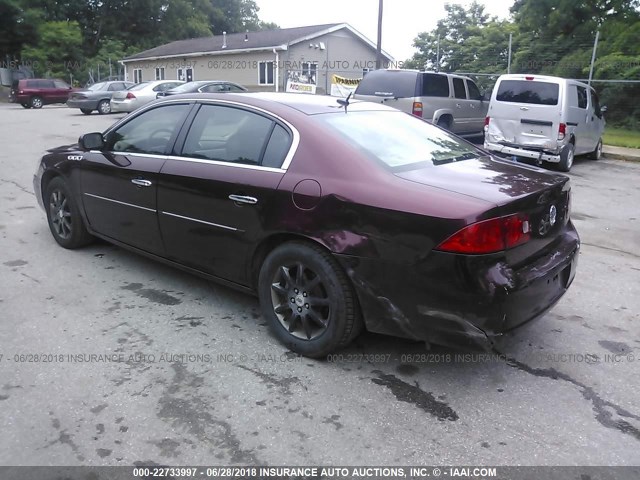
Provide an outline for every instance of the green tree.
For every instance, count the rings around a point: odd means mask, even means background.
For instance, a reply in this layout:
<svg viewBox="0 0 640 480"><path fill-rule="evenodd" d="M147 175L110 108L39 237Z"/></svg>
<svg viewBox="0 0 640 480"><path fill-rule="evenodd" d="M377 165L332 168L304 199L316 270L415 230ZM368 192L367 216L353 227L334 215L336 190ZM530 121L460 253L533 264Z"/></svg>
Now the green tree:
<svg viewBox="0 0 640 480"><path fill-rule="evenodd" d="M25 47L22 52L22 62L32 65L37 75L63 78L68 80L75 70L79 69L83 61L82 48L82 37L80 27L77 22L55 21L50 21L42 24L38 29L38 41L36 45Z"/></svg>

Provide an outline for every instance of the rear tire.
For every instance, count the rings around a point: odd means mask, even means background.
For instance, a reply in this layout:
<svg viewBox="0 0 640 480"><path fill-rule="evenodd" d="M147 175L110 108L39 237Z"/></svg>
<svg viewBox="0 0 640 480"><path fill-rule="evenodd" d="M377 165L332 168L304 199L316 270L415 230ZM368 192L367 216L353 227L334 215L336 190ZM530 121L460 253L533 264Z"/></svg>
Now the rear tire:
<svg viewBox="0 0 640 480"><path fill-rule="evenodd" d="M38 96L35 96L31 98L30 102L30 106L35 109L37 109L42 108L43 104L43 102L42 98Z"/></svg>
<svg viewBox="0 0 640 480"><path fill-rule="evenodd" d="M28 109L32 108L31 107L28 103L23 103L21 104L23 108Z"/></svg>
<svg viewBox="0 0 640 480"><path fill-rule="evenodd" d="M92 110L88 109L80 109L82 113L86 115L90 115L92 112Z"/></svg>
<svg viewBox="0 0 640 480"><path fill-rule="evenodd" d="M52 234L57 243L64 248L73 249L87 245L92 242L94 238L87 230L77 205L65 181L60 177L55 177L48 184L45 191L44 200L49 227Z"/></svg>
<svg viewBox="0 0 640 480"><path fill-rule="evenodd" d="M560 161L558 164L558 169L563 172L569 172L573 164L574 158L574 152L575 148L573 144L569 144L562 148L560 155Z"/></svg>
<svg viewBox="0 0 640 480"><path fill-rule="evenodd" d="M337 349L346 346L361 329L361 320L355 292L347 276L334 258L321 247L301 242L291 242L282 245L271 252L265 260L261 268L258 281L258 290L262 313L277 338L291 350L305 356L315 358L323 357Z"/></svg>
<svg viewBox="0 0 640 480"><path fill-rule="evenodd" d="M110 114L111 112L110 100L102 100L98 103L97 108L97 110L99 114L103 115L104 114Z"/></svg>
<svg viewBox="0 0 640 480"><path fill-rule="evenodd" d="M440 127L448 131L450 130L452 121L447 117L442 117L438 119L437 125Z"/></svg>
<svg viewBox="0 0 640 480"><path fill-rule="evenodd" d="M590 154L590 158L594 160L600 160L602 157L603 144L602 139L599 139L598 143L595 150Z"/></svg>

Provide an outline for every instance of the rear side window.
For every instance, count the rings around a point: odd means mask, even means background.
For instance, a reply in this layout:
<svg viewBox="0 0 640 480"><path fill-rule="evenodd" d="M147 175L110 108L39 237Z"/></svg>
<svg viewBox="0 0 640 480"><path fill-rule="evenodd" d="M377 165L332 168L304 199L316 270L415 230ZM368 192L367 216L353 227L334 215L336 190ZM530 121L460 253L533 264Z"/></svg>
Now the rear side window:
<svg viewBox="0 0 640 480"><path fill-rule="evenodd" d="M470 99L475 100L480 100L482 99L482 95L479 89L476 84L472 81L470 80L466 80Z"/></svg>
<svg viewBox="0 0 640 480"><path fill-rule="evenodd" d="M453 81L455 98L464 99L466 99L466 92L463 79L459 78L453 78Z"/></svg>
<svg viewBox="0 0 640 480"><path fill-rule="evenodd" d="M522 103L542 105L558 105L559 85L555 83L537 81L515 80L502 80L499 85L496 99L501 102Z"/></svg>
<svg viewBox="0 0 640 480"><path fill-rule="evenodd" d="M288 152L291 144L291 137L288 131L281 126L276 124L264 154L261 166L278 168L281 167Z"/></svg>
<svg viewBox="0 0 640 480"><path fill-rule="evenodd" d="M446 75L430 74L423 74L422 96L437 97L449 97L449 83Z"/></svg>
<svg viewBox="0 0 640 480"><path fill-rule="evenodd" d="M416 72L404 71L392 71L381 70L368 73L359 84L356 90L356 94L361 95L372 95L384 97L397 97L401 98L412 97L416 95L416 86L418 75Z"/></svg>

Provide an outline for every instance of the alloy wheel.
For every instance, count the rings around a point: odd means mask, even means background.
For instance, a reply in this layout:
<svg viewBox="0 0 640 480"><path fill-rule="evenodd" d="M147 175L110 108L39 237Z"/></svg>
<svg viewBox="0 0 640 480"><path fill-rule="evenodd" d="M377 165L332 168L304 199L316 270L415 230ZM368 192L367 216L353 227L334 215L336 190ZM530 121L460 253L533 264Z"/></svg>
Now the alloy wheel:
<svg viewBox="0 0 640 480"><path fill-rule="evenodd" d="M63 239L67 239L71 237L72 231L71 213L68 200L65 194L60 190L54 190L51 194L50 198L49 209L52 224L56 234Z"/></svg>
<svg viewBox="0 0 640 480"><path fill-rule="evenodd" d="M271 284L271 295L273 310L280 323L292 336L304 340L313 340L322 335L327 329L331 313L330 300L322 278L315 272L300 262L290 265L284 265L277 269Z"/></svg>

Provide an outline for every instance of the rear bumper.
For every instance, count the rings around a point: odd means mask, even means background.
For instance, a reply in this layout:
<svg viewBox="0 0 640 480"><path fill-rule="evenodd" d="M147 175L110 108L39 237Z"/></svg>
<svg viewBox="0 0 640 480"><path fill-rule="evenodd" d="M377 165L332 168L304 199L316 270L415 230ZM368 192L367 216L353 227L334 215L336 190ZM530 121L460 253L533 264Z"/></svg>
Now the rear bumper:
<svg viewBox="0 0 640 480"><path fill-rule="evenodd" d="M434 251L418 264L411 266L396 264L377 259L336 255L352 280L356 290L367 329L373 332L414 339L447 346L486 350L492 348L497 337L542 316L557 303L571 285L576 272L580 242L571 222L553 249L537 260L518 268L509 267L501 255L463 256Z"/></svg>
<svg viewBox="0 0 640 480"><path fill-rule="evenodd" d="M112 113L117 113L124 112L128 113L131 112L137 108L137 106L131 102L122 102L111 100L110 103Z"/></svg>
<svg viewBox="0 0 640 480"><path fill-rule="evenodd" d="M485 140L484 147L487 150L500 154L508 156L516 156L529 158L541 161L544 161L556 163L560 162L560 153L538 150L527 149L527 147L509 146L501 144L492 143Z"/></svg>

